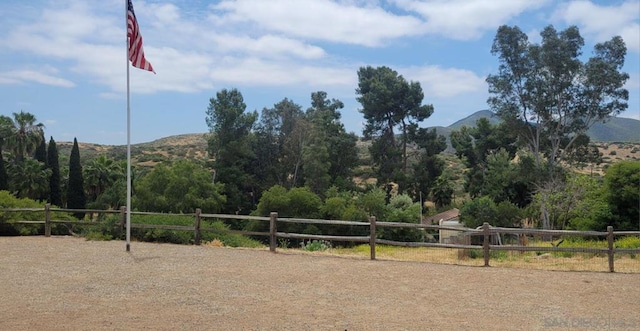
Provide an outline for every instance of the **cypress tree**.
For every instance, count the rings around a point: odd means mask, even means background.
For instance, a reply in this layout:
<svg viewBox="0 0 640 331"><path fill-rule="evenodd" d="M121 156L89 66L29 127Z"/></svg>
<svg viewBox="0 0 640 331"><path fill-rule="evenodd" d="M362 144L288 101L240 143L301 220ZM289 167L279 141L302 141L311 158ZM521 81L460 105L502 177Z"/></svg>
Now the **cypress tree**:
<svg viewBox="0 0 640 331"><path fill-rule="evenodd" d="M44 136L45 135L42 135L39 143L35 151L34 157L37 161L42 162L46 167L47 163L47 149L46 142Z"/></svg>
<svg viewBox="0 0 640 331"><path fill-rule="evenodd" d="M61 207L62 205L62 195L60 183L60 173L58 156L58 152L56 143L52 136L49 142L47 154L47 163L49 167L52 171L49 183L50 184L49 197L48 202L53 205Z"/></svg>
<svg viewBox="0 0 640 331"><path fill-rule="evenodd" d="M84 190L82 168L80 161L80 156L78 144L76 138L74 138L74 143L70 154L69 173L69 180L67 190L67 208L74 209L84 209L86 205L86 196ZM84 213L79 212L74 215L78 218L84 218Z"/></svg>
<svg viewBox="0 0 640 331"><path fill-rule="evenodd" d="M34 155L34 159L43 164L42 169L48 169L47 150L46 141L43 133L40 137L40 142L36 148ZM43 191L38 195L38 200L43 201L48 200L49 192L47 191Z"/></svg>

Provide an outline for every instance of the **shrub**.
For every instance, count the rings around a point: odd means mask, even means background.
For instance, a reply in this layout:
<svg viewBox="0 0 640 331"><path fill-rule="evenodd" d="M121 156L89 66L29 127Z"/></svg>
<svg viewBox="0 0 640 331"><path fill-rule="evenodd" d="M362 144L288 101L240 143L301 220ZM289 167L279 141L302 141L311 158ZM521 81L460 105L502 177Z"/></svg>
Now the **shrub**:
<svg viewBox="0 0 640 331"><path fill-rule="evenodd" d="M40 224L19 224L13 222L17 221L44 221L44 211L31 212L31 211L10 212L0 211L0 235L29 235L44 234L44 225ZM26 198L18 198L7 191L0 191L0 208L44 208L45 203ZM69 234L68 228L62 224L52 224L52 235ZM74 218L69 213L55 212L51 212L51 218L57 220L73 220Z"/></svg>
<svg viewBox="0 0 640 331"><path fill-rule="evenodd" d="M309 241L305 243L304 241L300 243L302 249L306 251L323 251L327 250L331 248L331 243L327 241L321 240L312 240L314 241L309 240Z"/></svg>

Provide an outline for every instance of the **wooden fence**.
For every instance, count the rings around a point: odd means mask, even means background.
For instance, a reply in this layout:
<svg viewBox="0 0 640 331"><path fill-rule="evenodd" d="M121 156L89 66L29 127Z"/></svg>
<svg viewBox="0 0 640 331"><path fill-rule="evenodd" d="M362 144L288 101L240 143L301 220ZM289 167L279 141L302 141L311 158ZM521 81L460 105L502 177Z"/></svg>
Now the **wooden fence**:
<svg viewBox="0 0 640 331"><path fill-rule="evenodd" d="M146 212L131 212L132 215L171 215L190 216L194 218L194 224L189 226L181 225L149 224L132 223L130 228L190 231L194 233L194 244L201 245L202 232L211 231L220 231L220 229L210 229L201 226L203 219L258 221L269 222L269 232L262 232L230 230L224 232L250 236L263 236L268 237L270 251L276 253L278 238L310 240L320 240L342 242L368 243L370 247L370 260L376 260L376 244L409 247L423 247L446 248L462 250L483 250L484 266L490 267L491 251L542 252L561 252L605 254L608 258L608 268L611 273L615 271L615 254L640 255L640 248L614 248L614 237L619 236L640 236L640 231L614 231L610 225L605 232L591 231L544 230L524 228L509 228L491 227L486 221L481 228L475 229L422 224L387 222L378 222L375 216L371 216L368 222L361 222L297 218L279 218L277 212L272 212L269 217L225 214L204 214L198 208L194 214L173 214ZM481 238L481 244L472 245L469 239L464 244L452 243L417 242L396 241L377 238L377 228L401 228L458 231L463 238L475 236ZM553 246L547 247L520 245L501 245L491 244L491 237L507 234L518 236L555 237L575 236L584 237L606 237L608 248L576 247L563 247ZM78 225L102 225L100 221L55 220L51 218L51 212L120 214L118 225L123 231L126 218L126 208L122 207L118 210L96 210L51 208L48 204L43 208L5 208L0 211L11 212L44 212L44 221L12 221L17 224L44 224L44 236L51 237L51 225L58 223ZM278 232L278 223L287 223L369 227L369 236L343 236Z"/></svg>

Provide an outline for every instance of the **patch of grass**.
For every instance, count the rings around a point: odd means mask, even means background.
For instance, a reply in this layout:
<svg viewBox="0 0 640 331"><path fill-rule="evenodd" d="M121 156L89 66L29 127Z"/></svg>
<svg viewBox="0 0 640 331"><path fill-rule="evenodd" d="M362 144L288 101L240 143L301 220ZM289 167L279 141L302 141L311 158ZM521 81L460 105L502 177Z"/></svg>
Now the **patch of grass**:
<svg viewBox="0 0 640 331"><path fill-rule="evenodd" d="M89 241L109 241L114 239L112 235L96 231L90 231L85 234L84 235L85 239Z"/></svg>

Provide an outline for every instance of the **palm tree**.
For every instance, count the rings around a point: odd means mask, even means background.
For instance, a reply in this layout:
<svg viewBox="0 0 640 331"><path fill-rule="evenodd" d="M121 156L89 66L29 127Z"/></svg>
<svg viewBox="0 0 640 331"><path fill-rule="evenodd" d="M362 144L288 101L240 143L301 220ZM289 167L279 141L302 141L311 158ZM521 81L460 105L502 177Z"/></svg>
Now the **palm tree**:
<svg viewBox="0 0 640 331"><path fill-rule="evenodd" d="M51 170L45 168L41 162L33 159L27 159L22 162L13 164L10 168L12 185L11 185L16 192L16 196L23 198L30 198L36 200L41 200L42 197L47 195L49 188L49 179L51 175Z"/></svg>
<svg viewBox="0 0 640 331"><path fill-rule="evenodd" d="M15 162L20 162L34 151L44 138L43 127L45 126L41 123L36 123L36 117L29 113L22 111L19 113L13 113L13 119L3 115L0 121L0 136L4 141L8 149L13 153Z"/></svg>
<svg viewBox="0 0 640 331"><path fill-rule="evenodd" d="M100 155L86 164L83 170L83 174L87 191L91 200L95 200L107 189L120 178L124 178L124 174L123 170L120 166L120 164L104 155Z"/></svg>

